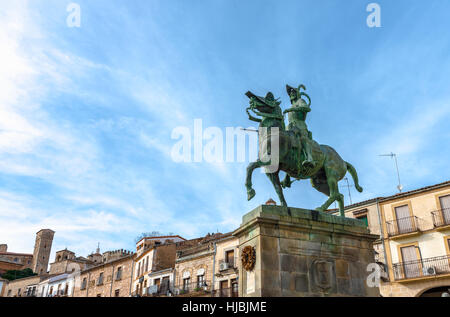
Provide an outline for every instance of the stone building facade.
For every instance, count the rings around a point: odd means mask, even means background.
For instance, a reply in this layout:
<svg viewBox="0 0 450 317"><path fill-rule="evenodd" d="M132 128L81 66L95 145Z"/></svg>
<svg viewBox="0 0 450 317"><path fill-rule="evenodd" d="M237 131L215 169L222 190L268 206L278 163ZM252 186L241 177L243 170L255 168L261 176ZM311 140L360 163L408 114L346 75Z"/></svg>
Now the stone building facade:
<svg viewBox="0 0 450 317"><path fill-rule="evenodd" d="M377 254L376 259L382 268L380 290L382 296L388 297L405 296L409 297L426 296L439 296L450 289L450 181L386 197L380 197L352 205L346 207L346 217L357 218L366 221L371 232L380 236L374 245Z"/></svg>
<svg viewBox="0 0 450 317"><path fill-rule="evenodd" d="M75 283L73 295L75 297L129 297L131 294L131 289L133 276L134 260L135 254L128 251L121 250L120 255L118 254L109 261L82 271L78 279Z"/></svg>
<svg viewBox="0 0 450 317"><path fill-rule="evenodd" d="M41 274L46 274L47 272L50 257L52 242L53 244L54 231L49 229L41 229L36 235L35 247L34 247L32 268L34 273Z"/></svg>
<svg viewBox="0 0 450 317"><path fill-rule="evenodd" d="M231 234L226 234L216 242L216 255L214 261L214 282L213 295L219 297L238 297L239 277L239 272L238 268L239 264L239 239Z"/></svg>
<svg viewBox="0 0 450 317"><path fill-rule="evenodd" d="M235 249L236 245L236 240L229 233L225 234L217 233L215 234L209 234L201 240L194 246L181 251L177 252L177 258L175 262L175 267L174 294L178 296L231 296L230 290L237 282L236 270L234 268L236 262L235 257L237 253ZM233 251L233 260L229 257L226 259L227 251ZM220 264L227 262L227 268L222 264L223 270L220 270ZM225 289L220 293L221 285Z"/></svg>
<svg viewBox="0 0 450 317"><path fill-rule="evenodd" d="M9 281L1 278L0 279L0 297L3 297L4 296L4 292L7 286L8 282Z"/></svg>
<svg viewBox="0 0 450 317"><path fill-rule="evenodd" d="M36 235L35 245L33 254L8 252L8 248L7 244L0 244L0 274L4 273L9 270L22 270L28 268L32 269L36 273L40 275L43 274L47 274L49 260L54 233L54 231L47 229L41 229Z"/></svg>
<svg viewBox="0 0 450 317"><path fill-rule="evenodd" d="M138 256L136 256L134 267L135 272L133 280L133 295L138 296L142 296L147 295L147 288L152 285L149 275L150 273L174 267L176 252L176 243L157 244L143 252Z"/></svg>
<svg viewBox="0 0 450 317"><path fill-rule="evenodd" d="M35 292L36 290L37 292L37 286L45 277L45 275L41 275L37 276L33 276L25 278L15 280L8 283L7 284L3 294L4 297L23 297L32 296L28 292L29 287L32 286L36 286Z"/></svg>
<svg viewBox="0 0 450 317"><path fill-rule="evenodd" d="M28 268L32 269L32 264L33 254L27 254L7 252L2 252L4 253L0 253L0 275L10 270L22 270Z"/></svg>
<svg viewBox="0 0 450 317"><path fill-rule="evenodd" d="M50 268L49 275L56 275L65 273L69 273L81 271L93 266L97 264L83 257L76 257L75 253L66 249L56 252L56 253L54 262L50 264Z"/></svg>

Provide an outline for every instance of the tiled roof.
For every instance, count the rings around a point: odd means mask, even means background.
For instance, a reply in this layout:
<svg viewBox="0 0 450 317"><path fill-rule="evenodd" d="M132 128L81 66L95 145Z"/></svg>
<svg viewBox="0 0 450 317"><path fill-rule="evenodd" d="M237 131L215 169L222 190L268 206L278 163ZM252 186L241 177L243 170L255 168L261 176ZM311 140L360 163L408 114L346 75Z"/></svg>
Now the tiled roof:
<svg viewBox="0 0 450 317"><path fill-rule="evenodd" d="M17 253L9 252L0 252L0 255L5 255L20 256L24 256L31 257L34 255L32 254Z"/></svg>

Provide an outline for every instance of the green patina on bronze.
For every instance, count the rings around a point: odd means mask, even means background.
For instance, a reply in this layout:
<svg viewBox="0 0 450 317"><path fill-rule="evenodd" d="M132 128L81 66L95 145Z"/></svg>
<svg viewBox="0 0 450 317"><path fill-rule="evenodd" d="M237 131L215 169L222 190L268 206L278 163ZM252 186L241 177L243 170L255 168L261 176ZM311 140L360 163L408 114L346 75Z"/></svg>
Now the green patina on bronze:
<svg viewBox="0 0 450 317"><path fill-rule="evenodd" d="M287 206L283 193L283 188L290 187L293 182L291 178L297 180L310 179L313 187L329 197L325 203L315 210L325 211L334 201L338 201L340 213L344 218L344 196L339 192L338 183L348 171L353 179L357 190L361 193L363 189L359 186L357 172L351 164L343 160L332 147L325 145L320 145L312 139L312 134L308 129L305 121L308 114L311 110L311 98L301 89L306 90L305 86L301 85L296 89L287 84L286 88L291 102L291 107L283 112L280 106L281 102L269 91L265 97L257 96L250 92L245 93L250 100L250 106L246 109L249 119L259 123L259 158L271 152L271 128L279 128L279 162L278 169L274 172L267 172L266 174L273 184L282 205ZM255 162L250 163L247 169L246 186L249 201L255 196L255 191L252 187L252 174L254 169L270 165L271 161L265 162L259 159ZM280 170L286 172L286 178L280 183L279 174ZM286 129L284 120L284 114L288 114L288 125ZM267 128L267 134L261 134L262 128ZM301 97L307 97L308 103ZM251 110L257 117L253 116L250 112Z"/></svg>

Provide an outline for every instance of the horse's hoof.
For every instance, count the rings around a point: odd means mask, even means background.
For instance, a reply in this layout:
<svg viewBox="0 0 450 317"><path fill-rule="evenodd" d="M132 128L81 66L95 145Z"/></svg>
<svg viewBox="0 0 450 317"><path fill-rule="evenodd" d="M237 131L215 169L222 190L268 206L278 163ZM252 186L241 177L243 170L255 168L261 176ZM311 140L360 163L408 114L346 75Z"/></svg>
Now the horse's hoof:
<svg viewBox="0 0 450 317"><path fill-rule="evenodd" d="M316 208L315 210L320 212L324 212L324 209L320 207Z"/></svg>
<svg viewBox="0 0 450 317"><path fill-rule="evenodd" d="M255 195L256 194L254 189L251 189L247 191L248 197L247 196L249 202Z"/></svg>
<svg viewBox="0 0 450 317"><path fill-rule="evenodd" d="M290 185L292 184L288 183L287 183L283 181L280 183L283 189L288 188L292 187Z"/></svg>
<svg viewBox="0 0 450 317"><path fill-rule="evenodd" d="M363 188L359 186L356 187L356 188L358 192L361 192L359 193L363 192Z"/></svg>

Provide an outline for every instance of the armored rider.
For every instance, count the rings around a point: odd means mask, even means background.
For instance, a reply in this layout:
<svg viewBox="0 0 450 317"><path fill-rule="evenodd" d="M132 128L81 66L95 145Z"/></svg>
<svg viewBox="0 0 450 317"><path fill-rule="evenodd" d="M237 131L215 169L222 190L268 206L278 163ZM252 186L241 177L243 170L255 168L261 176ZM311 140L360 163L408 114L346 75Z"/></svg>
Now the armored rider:
<svg viewBox="0 0 450 317"><path fill-rule="evenodd" d="M307 113L311 111L310 107L311 103L310 97L305 93L301 91L302 87L305 91L306 89L305 85L301 85L296 89L286 84L286 89L291 101L291 108L285 110L283 114L288 113L288 120L289 122L287 130L293 132L295 136L300 138L302 150L300 164L299 168L304 169L312 169L315 167L315 163L313 159L311 146L312 134L308 129L305 121L307 116ZM308 99L308 103L300 97L304 96Z"/></svg>

